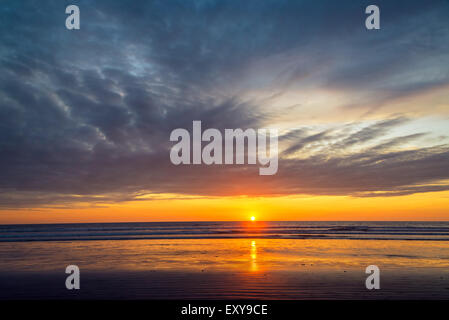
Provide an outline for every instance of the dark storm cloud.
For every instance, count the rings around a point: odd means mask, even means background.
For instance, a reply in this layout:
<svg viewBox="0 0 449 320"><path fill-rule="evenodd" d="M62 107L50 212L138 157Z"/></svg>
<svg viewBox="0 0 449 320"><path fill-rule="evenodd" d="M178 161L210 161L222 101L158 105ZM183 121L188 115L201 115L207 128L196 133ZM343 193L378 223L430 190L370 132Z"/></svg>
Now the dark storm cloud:
<svg viewBox="0 0 449 320"><path fill-rule="evenodd" d="M285 65L267 66L276 69L278 82L287 85L303 85L366 92L374 102L401 96L419 90L428 90L448 84L448 3L444 1L381 1L384 32L370 36L364 27L366 1L329 1L318 4L311 1L8 1L0 7L0 169L0 206L16 207L80 201L120 201L131 200L143 193L171 193L213 196L240 194L350 194L354 195L405 194L439 189L446 190L446 185L432 186L435 181L449 178L447 146L401 151L392 148L422 137L422 133L402 136L344 156L333 152L378 139L405 122L404 118L387 119L337 138L334 130L312 133L304 127L281 137L286 157L316 143L325 142L330 144L322 155L299 159L281 159L278 175L270 177L260 177L255 167L229 166L176 167L169 162L169 134L175 128L191 128L192 120L202 120L204 128L258 128L269 125L276 111L262 112L255 101L240 98L238 90L229 89L246 75L249 66L255 61L286 53L299 57L286 72ZM64 28L65 8L69 4L79 4L81 11L81 30L69 31ZM244 86L266 86L263 78ZM416 65L416 77L407 76Z"/></svg>

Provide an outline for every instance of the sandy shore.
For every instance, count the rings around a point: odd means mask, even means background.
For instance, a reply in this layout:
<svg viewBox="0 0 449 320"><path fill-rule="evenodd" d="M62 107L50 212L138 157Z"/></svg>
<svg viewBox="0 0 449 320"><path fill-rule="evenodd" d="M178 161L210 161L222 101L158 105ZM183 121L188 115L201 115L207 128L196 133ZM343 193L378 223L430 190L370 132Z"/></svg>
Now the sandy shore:
<svg viewBox="0 0 449 320"><path fill-rule="evenodd" d="M96 273L85 272L82 276L81 289L70 291L64 287L65 274L38 273L3 273L0 277L0 299L289 299L449 299L449 277L440 277L435 275L419 273L387 274L383 276L380 290L374 291L367 290L364 285L365 274L347 271L339 274L328 272L307 271L263 273L259 274L215 272L192 273L169 271L110 272Z"/></svg>
<svg viewBox="0 0 449 320"><path fill-rule="evenodd" d="M7 243L0 243L0 299L449 299L449 281L448 246L447 242L417 241L325 240L260 240L256 239L212 240L160 240L44 242L17 243L13 246ZM381 290L372 291L365 289L365 266L376 263L381 270ZM81 290L68 291L65 287L65 265L77 264L81 271Z"/></svg>

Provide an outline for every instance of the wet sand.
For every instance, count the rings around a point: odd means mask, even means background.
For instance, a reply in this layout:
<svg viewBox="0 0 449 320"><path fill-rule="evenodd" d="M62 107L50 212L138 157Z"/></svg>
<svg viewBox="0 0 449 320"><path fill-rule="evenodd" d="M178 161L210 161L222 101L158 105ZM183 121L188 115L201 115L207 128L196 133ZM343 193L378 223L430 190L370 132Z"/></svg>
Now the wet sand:
<svg viewBox="0 0 449 320"><path fill-rule="evenodd" d="M449 299L449 245L444 241L344 240L216 239L178 240L75 241L0 243L0 299ZM79 265L81 272L81 289L69 291L65 287L65 267L71 264ZM378 265L381 271L381 290L367 290L365 286L365 267L371 264Z"/></svg>

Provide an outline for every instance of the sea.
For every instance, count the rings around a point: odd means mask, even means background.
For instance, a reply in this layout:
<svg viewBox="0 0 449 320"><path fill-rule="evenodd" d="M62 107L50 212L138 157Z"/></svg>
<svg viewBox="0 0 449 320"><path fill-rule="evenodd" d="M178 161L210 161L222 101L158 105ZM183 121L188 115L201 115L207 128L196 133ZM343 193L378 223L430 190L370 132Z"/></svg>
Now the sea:
<svg viewBox="0 0 449 320"><path fill-rule="evenodd" d="M150 222L128 223L94 223L68 224L0 225L0 242L39 241L112 240L151 239L199 239L203 238L212 239L241 238L276 239L321 239L388 240L418 240L449 241L449 222L413 222L409 221L391 222L367 222L299 221L266 222L258 221L256 222Z"/></svg>
<svg viewBox="0 0 449 320"><path fill-rule="evenodd" d="M166 222L5 225L0 225L0 300L32 299L37 300L69 299L94 300L114 300L231 299L271 300L348 299L420 299L449 299L449 222L303 222L280 222L249 221L245 222ZM65 285L68 275L66 271L68 266L77 266L80 271L80 290L68 290ZM380 271L380 290L368 290L365 282L373 265Z"/></svg>

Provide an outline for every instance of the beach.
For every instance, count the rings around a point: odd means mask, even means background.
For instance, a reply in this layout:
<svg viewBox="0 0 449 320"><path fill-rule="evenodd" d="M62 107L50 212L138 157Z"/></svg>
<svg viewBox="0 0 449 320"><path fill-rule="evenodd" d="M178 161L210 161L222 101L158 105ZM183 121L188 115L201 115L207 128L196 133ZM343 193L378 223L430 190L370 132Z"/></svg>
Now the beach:
<svg viewBox="0 0 449 320"><path fill-rule="evenodd" d="M166 230L153 239L61 240L63 231L48 232L21 226L21 241L11 242L11 230L2 226L2 240L0 244L0 299L449 299L449 242L445 240L444 224L427 224L424 231L423 226L407 225L408 229L415 228L414 237L422 237L425 232L425 239L406 240L396 239L403 230L385 239L364 239L359 235L350 235L347 239L337 238L343 235L317 238L312 234L310 240L301 232L301 238L284 238L283 229L311 228L311 224L287 224L275 234L270 231L269 237L262 232L251 230L241 234L235 231L243 225L235 223L231 229L232 237L211 237L217 226L202 225L202 235L189 235L170 232ZM124 231L123 223L111 232L112 224L101 227L102 232L86 225L76 231L69 229L70 237L84 233L83 237L115 232L132 234L137 231ZM81 290L67 290L65 286L65 268L69 265L76 265L80 268ZM377 265L380 270L380 290L367 290L365 286L366 267L370 265ZM340 232L348 233L363 229L366 237L370 229L376 228L374 223L354 226L347 223L339 227ZM161 225L149 225L144 233L140 228L138 234L153 232ZM52 233L53 241L38 240L40 231L40 237L48 237ZM329 224L317 223L324 229L329 230ZM63 226L60 230L66 230L71 226ZM428 234L431 228L435 229L432 235ZM185 231L191 224L180 228ZM392 229L390 224L383 229ZM403 234L407 239L412 235ZM29 241L25 241L25 232Z"/></svg>

